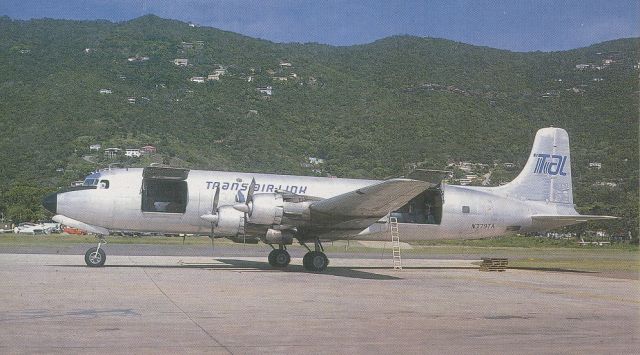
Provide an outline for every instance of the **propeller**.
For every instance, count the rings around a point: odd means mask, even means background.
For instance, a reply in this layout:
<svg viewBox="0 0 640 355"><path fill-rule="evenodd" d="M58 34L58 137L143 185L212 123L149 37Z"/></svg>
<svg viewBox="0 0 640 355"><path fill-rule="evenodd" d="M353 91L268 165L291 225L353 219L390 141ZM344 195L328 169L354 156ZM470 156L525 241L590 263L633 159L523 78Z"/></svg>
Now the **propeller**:
<svg viewBox="0 0 640 355"><path fill-rule="evenodd" d="M255 190L255 178L252 178L252 180L247 193L247 196L244 203L240 203L233 205L233 208L238 211L243 212L249 215L250 217L252 210L252 205L253 197Z"/></svg>
<svg viewBox="0 0 640 355"><path fill-rule="evenodd" d="M214 250L214 232L219 218L218 213L218 206L220 190L217 186L213 197L211 211L207 214L201 216L201 218L211 223L211 229L210 236L212 243L212 250Z"/></svg>

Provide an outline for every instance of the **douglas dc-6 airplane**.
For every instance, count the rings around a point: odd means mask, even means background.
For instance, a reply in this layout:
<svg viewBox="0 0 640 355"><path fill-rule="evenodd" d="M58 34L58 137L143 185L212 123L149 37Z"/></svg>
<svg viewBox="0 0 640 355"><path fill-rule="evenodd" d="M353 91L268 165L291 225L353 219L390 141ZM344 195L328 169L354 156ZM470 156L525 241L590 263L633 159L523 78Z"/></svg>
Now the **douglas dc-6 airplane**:
<svg viewBox="0 0 640 355"><path fill-rule="evenodd" d="M561 128L543 128L537 132L531 153L523 170L511 183L498 187L453 186L426 179L397 178L383 181L191 170L161 167L101 170L86 177L84 185L45 196L43 206L54 214L54 220L65 225L85 230L99 236L98 246L87 250L85 260L88 266L103 266L106 259L103 236L116 231L207 234L213 237L229 237L236 240L259 239L273 247L268 259L273 267L286 267L291 260L286 248L295 239L309 250L302 260L306 270L323 271L329 262L323 251L322 241L345 239L373 241L389 240L389 217L397 218L401 238L405 241L440 239L470 239L546 230L592 220L616 218L609 216L578 215L573 204L571 170L568 133ZM314 243L313 251L306 243Z"/></svg>

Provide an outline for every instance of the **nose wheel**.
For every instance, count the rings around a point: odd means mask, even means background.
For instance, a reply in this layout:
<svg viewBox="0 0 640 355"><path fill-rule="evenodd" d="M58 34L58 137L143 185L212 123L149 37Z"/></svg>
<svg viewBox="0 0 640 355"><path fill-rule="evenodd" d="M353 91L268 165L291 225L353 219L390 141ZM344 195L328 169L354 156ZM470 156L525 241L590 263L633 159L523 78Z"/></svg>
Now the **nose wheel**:
<svg viewBox="0 0 640 355"><path fill-rule="evenodd" d="M106 241L101 237L99 237L99 241L97 247L93 247L87 250L85 254L85 262L87 266L92 267L100 267L104 266L106 259L106 253L101 247L102 244L106 244Z"/></svg>

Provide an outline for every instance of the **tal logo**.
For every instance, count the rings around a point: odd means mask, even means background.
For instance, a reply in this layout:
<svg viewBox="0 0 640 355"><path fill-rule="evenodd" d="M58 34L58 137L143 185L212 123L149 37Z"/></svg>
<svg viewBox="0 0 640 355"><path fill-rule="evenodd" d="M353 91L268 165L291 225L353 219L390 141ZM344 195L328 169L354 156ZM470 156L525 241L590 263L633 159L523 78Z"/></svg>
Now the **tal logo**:
<svg viewBox="0 0 640 355"><path fill-rule="evenodd" d="M557 175L566 176L566 172L564 170L565 165L567 160L567 156L559 155L555 155L539 153L535 153L534 155L537 159L536 164L534 168L534 173L539 174L545 174L554 176Z"/></svg>

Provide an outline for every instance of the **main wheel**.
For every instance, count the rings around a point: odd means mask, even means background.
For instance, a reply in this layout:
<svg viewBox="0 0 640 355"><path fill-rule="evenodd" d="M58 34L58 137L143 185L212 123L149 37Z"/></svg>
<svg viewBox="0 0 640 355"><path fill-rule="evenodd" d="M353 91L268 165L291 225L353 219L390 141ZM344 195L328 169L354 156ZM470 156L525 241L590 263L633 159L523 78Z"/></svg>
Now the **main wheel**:
<svg viewBox="0 0 640 355"><path fill-rule="evenodd" d="M317 251L311 251L304 256L303 261L304 268L310 271L320 272L325 270L329 263L328 259L324 253Z"/></svg>
<svg viewBox="0 0 640 355"><path fill-rule="evenodd" d="M289 265L290 261L291 260L290 255L286 250L274 249L269 255L269 264L275 267L285 267Z"/></svg>
<svg viewBox="0 0 640 355"><path fill-rule="evenodd" d="M102 248L98 250L98 247L91 247L85 254L85 263L90 267L100 267L104 266L106 259L106 254Z"/></svg>
<svg viewBox="0 0 640 355"><path fill-rule="evenodd" d="M275 260L277 253L278 255L279 250L278 249L274 249L269 253L268 257L268 261L270 265L275 267L276 266L276 262Z"/></svg>
<svg viewBox="0 0 640 355"><path fill-rule="evenodd" d="M279 250L279 252L276 256L275 258L275 262L277 267L285 267L289 265L291 258L290 259L290 254L285 250Z"/></svg>

